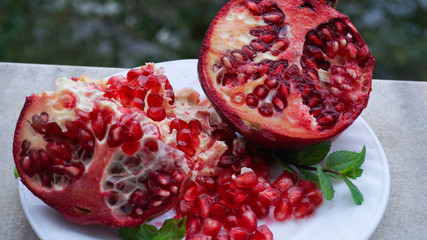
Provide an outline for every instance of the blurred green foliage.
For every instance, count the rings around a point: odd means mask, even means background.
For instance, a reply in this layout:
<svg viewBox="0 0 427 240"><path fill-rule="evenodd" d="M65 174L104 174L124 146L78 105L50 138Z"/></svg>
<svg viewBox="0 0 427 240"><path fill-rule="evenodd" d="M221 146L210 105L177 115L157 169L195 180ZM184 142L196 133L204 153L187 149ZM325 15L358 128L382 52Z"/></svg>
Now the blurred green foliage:
<svg viewBox="0 0 427 240"><path fill-rule="evenodd" d="M224 0L188 0L176 1L142 0L0 0L0 61L95 66L132 67L151 61L155 62L198 57L199 51L205 32L216 13L228 1ZM349 16L369 46L376 60L374 78L384 79L427 80L427 70L424 66L427 62L427 0L404 1L400 0L341 0L338 5L338 10Z"/></svg>

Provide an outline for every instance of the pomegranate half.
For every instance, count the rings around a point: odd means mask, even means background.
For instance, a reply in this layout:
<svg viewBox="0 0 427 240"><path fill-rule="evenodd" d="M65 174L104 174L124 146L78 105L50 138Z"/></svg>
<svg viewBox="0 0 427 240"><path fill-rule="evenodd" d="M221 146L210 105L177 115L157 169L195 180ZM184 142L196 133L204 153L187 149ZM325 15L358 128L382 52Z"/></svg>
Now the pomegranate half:
<svg viewBox="0 0 427 240"><path fill-rule="evenodd" d="M319 0L232 0L221 9L212 22L207 32L201 48L198 66L199 79L204 91L220 114L242 135L248 139L268 147L286 149L296 149L332 138L347 128L360 114L363 109L367 106L371 85L374 60L365 42L347 17Z"/></svg>
<svg viewBox="0 0 427 240"><path fill-rule="evenodd" d="M27 97L16 127L13 146L13 153L16 167L22 181L30 191L50 206L62 213L67 220L81 224L101 224L113 227L138 226L146 220L162 213L175 206L183 192L187 182L197 175L206 176L213 176L230 171L236 171L244 161L245 141L237 136L220 118L207 100L200 101L198 93L191 89L173 90L166 76L151 63L138 69L130 70L126 76L115 76L106 81L95 81L83 76L74 80L62 78L57 80L57 90Z"/></svg>

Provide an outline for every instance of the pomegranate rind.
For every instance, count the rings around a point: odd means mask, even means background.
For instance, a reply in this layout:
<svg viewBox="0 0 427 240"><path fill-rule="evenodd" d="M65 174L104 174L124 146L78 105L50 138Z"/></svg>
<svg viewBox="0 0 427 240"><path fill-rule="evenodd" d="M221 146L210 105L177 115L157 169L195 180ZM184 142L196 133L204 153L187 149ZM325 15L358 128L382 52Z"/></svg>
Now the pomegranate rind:
<svg viewBox="0 0 427 240"><path fill-rule="evenodd" d="M329 85L331 68L328 70L329 78L325 79L324 72L319 72L318 79L310 79L306 76L308 72L301 63L308 33L319 26L336 20L348 28L352 38L357 39L358 43L365 55L364 66L360 67L351 60L337 58L328 60L332 66L337 66L357 75L348 91L340 89L340 97L332 96L340 101L345 98L348 103L346 111L342 111L336 119L335 124L325 127L320 127L318 119L314 117L306 103L304 104L300 88L295 80L283 78L279 81L287 81L289 85L289 94L286 99L288 104L283 111L274 111L271 117L261 116L257 109L252 108L245 104L232 104L232 97L240 93L247 94L269 76L265 75L241 85L237 84L238 78L234 79L232 85L218 82L218 76L223 72L230 72L249 71L240 65L236 66L222 60L224 56L231 56L230 51L243 49L254 37L249 33L251 29L262 27L266 24L259 16L255 16L244 5L250 1L234 0L227 3L217 14L208 29L201 48L198 66L199 79L204 92L220 115L244 137L255 142L268 147L289 150L294 150L333 138L350 126L367 105L371 87L372 75L374 60L362 38L348 18L322 2L316 1L308 1L313 10L308 7L302 7L305 2L296 0L292 1L285 1L279 0L262 2L271 2L277 5L285 15L282 25L287 27L289 31L287 35L290 45L276 56L272 56L269 51L257 54L247 65L252 66L264 59L286 60L288 65L284 67L284 71L294 66L298 66L298 74L308 80L324 98L330 96L332 91ZM265 99L273 100L271 95Z"/></svg>

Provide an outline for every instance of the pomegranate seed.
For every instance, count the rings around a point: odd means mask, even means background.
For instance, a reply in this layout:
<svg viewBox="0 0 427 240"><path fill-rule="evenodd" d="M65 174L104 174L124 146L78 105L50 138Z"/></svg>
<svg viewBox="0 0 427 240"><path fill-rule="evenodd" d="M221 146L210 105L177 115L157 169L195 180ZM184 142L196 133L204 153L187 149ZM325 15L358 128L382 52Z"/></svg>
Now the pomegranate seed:
<svg viewBox="0 0 427 240"><path fill-rule="evenodd" d="M278 190L282 193L287 191L289 188L293 186L293 182L291 178L290 177L280 176L273 182L272 186Z"/></svg>
<svg viewBox="0 0 427 240"><path fill-rule="evenodd" d="M297 219L306 217L310 215L314 212L314 204L307 198L303 198L300 203L296 208L294 212L294 215Z"/></svg>
<svg viewBox="0 0 427 240"><path fill-rule="evenodd" d="M206 194L201 194L203 195L198 196L194 201L193 209L195 213L202 217L203 218L205 218L210 215L209 214L211 206L212 199Z"/></svg>
<svg viewBox="0 0 427 240"><path fill-rule="evenodd" d="M230 237L227 231L221 230L220 230L216 238L216 240L230 240Z"/></svg>
<svg viewBox="0 0 427 240"><path fill-rule="evenodd" d="M184 121L180 119L173 119L170 124L170 132L171 134L174 129L178 131L182 129L188 128L188 124Z"/></svg>
<svg viewBox="0 0 427 240"><path fill-rule="evenodd" d="M257 97L252 93L251 93L246 96L246 103L249 107L254 108L258 106L259 101Z"/></svg>
<svg viewBox="0 0 427 240"><path fill-rule="evenodd" d="M230 229L229 233L232 240L249 240L251 239L253 234L247 230L243 228L239 227L234 227Z"/></svg>
<svg viewBox="0 0 427 240"><path fill-rule="evenodd" d="M202 131L202 127L200 121L199 121L195 119L191 120L188 124L189 129L190 128L192 134L197 135L199 135Z"/></svg>
<svg viewBox="0 0 427 240"><path fill-rule="evenodd" d="M241 190L237 189L229 189L224 192L222 198L224 204L230 208L234 208L238 206L245 201L246 197L246 193Z"/></svg>
<svg viewBox="0 0 427 240"><path fill-rule="evenodd" d="M274 218L278 221L284 221L290 218L290 217L292 213L292 206L289 200L285 198L281 198L278 203L276 203L274 211Z"/></svg>
<svg viewBox="0 0 427 240"><path fill-rule="evenodd" d="M323 201L323 193L318 189L313 189L306 192L306 197L313 203L315 207L319 206Z"/></svg>
<svg viewBox="0 0 427 240"><path fill-rule="evenodd" d="M161 89L161 85L158 80L157 76L153 75L150 75L145 83L145 87L147 90L151 90L152 93L159 93L160 89Z"/></svg>
<svg viewBox="0 0 427 240"><path fill-rule="evenodd" d="M273 240L273 234L270 229L269 229L267 225L263 224L263 225L258 226L253 236L253 239L256 240Z"/></svg>
<svg viewBox="0 0 427 240"><path fill-rule="evenodd" d="M140 142L126 142L128 143L123 143L121 147L122 150L125 154L130 155L130 156L135 154L140 148Z"/></svg>
<svg viewBox="0 0 427 240"><path fill-rule="evenodd" d="M53 157L61 159L67 161L71 159L72 155L72 150L70 144L66 142L48 142L47 146L46 144L46 149L47 153L51 155Z"/></svg>
<svg viewBox="0 0 427 240"><path fill-rule="evenodd" d="M225 217L223 221L223 225L225 229L229 230L234 227L238 226L238 224L237 217L234 215L229 215Z"/></svg>
<svg viewBox="0 0 427 240"><path fill-rule="evenodd" d="M214 237L217 235L221 228L221 224L218 220L208 217L204 220L203 231L203 233L206 235Z"/></svg>
<svg viewBox="0 0 427 240"><path fill-rule="evenodd" d="M163 97L157 93L150 93L147 98L147 103L149 107L161 107L163 103Z"/></svg>
<svg viewBox="0 0 427 240"><path fill-rule="evenodd" d="M133 90L127 85L123 85L119 91L120 102L125 106L127 106L129 105L131 100L132 100L133 94Z"/></svg>
<svg viewBox="0 0 427 240"><path fill-rule="evenodd" d="M180 201L177 207L177 212L182 215L186 215L190 213L192 213L191 212L193 208L193 202L191 201L187 201L183 199L183 200Z"/></svg>
<svg viewBox="0 0 427 240"><path fill-rule="evenodd" d="M272 107L270 103L265 103L261 104L258 108L258 112L262 115L266 117L271 117L274 113Z"/></svg>
<svg viewBox="0 0 427 240"><path fill-rule="evenodd" d="M186 221L186 235L188 236L192 236L200 231L202 227L204 220L200 216L194 215L192 215L188 217Z"/></svg>
<svg viewBox="0 0 427 240"><path fill-rule="evenodd" d="M270 205L275 203L279 200L280 196L280 192L276 189L272 188L268 188L259 193L258 198L258 200L262 202Z"/></svg>
<svg viewBox="0 0 427 240"><path fill-rule="evenodd" d="M240 174L233 179L234 182L237 187L246 189L250 189L256 186L258 182L257 180L257 176L254 171L250 171Z"/></svg>
<svg viewBox="0 0 427 240"><path fill-rule="evenodd" d="M250 210L250 206L249 209L244 211L241 215L239 215L237 219L239 226L246 229L250 232L252 232L256 230L257 224L257 218L256 214L252 211Z"/></svg>
<svg viewBox="0 0 427 240"><path fill-rule="evenodd" d="M257 85L259 86L255 87L254 92L253 90L254 95L258 97L259 99L263 99L266 98L269 92L269 90L265 87L267 86L261 85Z"/></svg>
<svg viewBox="0 0 427 240"><path fill-rule="evenodd" d="M205 193L206 189L205 187L197 183L193 182L192 182L189 188L185 191L184 195L184 199L188 201L193 201L200 195L204 193Z"/></svg>
<svg viewBox="0 0 427 240"><path fill-rule="evenodd" d="M293 206L297 206L301 201L303 197L304 193L303 189L299 186L294 186L290 188L289 188L286 194L289 200L292 205Z"/></svg>
<svg viewBox="0 0 427 240"><path fill-rule="evenodd" d="M298 183L298 187L299 186L305 191L303 192L307 192L313 189L316 189L317 187L315 183L314 182L303 179Z"/></svg>
<svg viewBox="0 0 427 240"><path fill-rule="evenodd" d="M149 109L148 107L147 113L148 117L155 121L160 121L166 118L166 112L164 108L162 107L150 107Z"/></svg>
<svg viewBox="0 0 427 240"><path fill-rule="evenodd" d="M221 221L228 215L232 212L231 211L228 207L223 204L219 202L216 202L212 204L209 215L210 217L218 220Z"/></svg>
<svg viewBox="0 0 427 240"><path fill-rule="evenodd" d="M268 216L270 210L270 206L269 205L256 200L254 200L247 203L249 204L249 205L252 210L256 215L258 219L261 219L267 216Z"/></svg>
<svg viewBox="0 0 427 240"><path fill-rule="evenodd" d="M261 176L265 178L268 178L270 175L270 169L267 165L258 163L252 162L249 167L255 172L257 176Z"/></svg>

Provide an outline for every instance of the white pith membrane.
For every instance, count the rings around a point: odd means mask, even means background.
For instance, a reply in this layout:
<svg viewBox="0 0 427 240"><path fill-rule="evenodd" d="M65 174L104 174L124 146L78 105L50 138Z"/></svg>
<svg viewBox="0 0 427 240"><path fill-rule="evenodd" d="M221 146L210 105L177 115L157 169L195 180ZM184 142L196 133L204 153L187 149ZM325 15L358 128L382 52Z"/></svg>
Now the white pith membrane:
<svg viewBox="0 0 427 240"><path fill-rule="evenodd" d="M206 70L208 84L218 96L231 109L226 112L233 112L236 118L241 118L246 125L253 129L265 129L285 133L290 136L297 136L301 134L307 134L307 128L316 135L304 137L311 138L329 134L331 128L340 125L339 119L346 119L351 117L367 99L370 89L371 71L360 63L362 58L369 55L369 51L366 45L358 46L358 40L354 38L353 29L339 19L328 20L324 23L320 22L316 29L311 30L324 35L319 36L320 44L315 45L320 52L321 56L316 58L317 62L312 59L302 59L308 48L313 47L313 40L308 38L310 31L308 32L297 50L294 46L276 51L281 45L278 39L286 39L292 45L297 41L294 30L290 24L293 20L283 10L279 10L285 16L283 22L271 23L262 15L253 15L247 4L242 4L229 5L230 9L223 18L216 18L215 24L210 33L206 61ZM246 102L249 94L253 94L257 91L256 87L264 85L270 80L271 74L258 75L260 65L264 61L271 61L270 71L279 73L276 82L281 84L270 88L266 87L267 95L258 98L257 107L249 107ZM258 29L266 29L273 26L277 41L263 43L267 50L254 50L253 42L262 38L249 33ZM243 51L249 47L256 55L248 62L235 52ZM292 67L296 69L300 79L287 79L282 75ZM311 90L308 96L302 97L302 92L307 84ZM261 115L259 117L245 118L248 112ZM342 34L338 33L338 27L344 29ZM281 86L285 86L286 89L282 95ZM277 61L284 61L280 64L273 66ZM336 106L337 103L344 103L344 106ZM334 40L338 34L338 41ZM326 63L327 67L321 66ZM269 112L265 114L260 111Z"/></svg>

